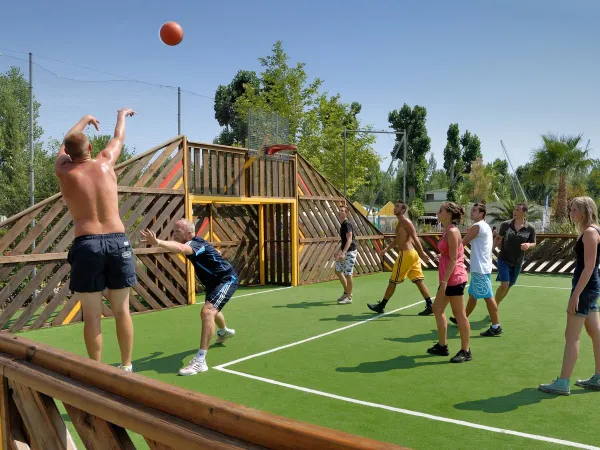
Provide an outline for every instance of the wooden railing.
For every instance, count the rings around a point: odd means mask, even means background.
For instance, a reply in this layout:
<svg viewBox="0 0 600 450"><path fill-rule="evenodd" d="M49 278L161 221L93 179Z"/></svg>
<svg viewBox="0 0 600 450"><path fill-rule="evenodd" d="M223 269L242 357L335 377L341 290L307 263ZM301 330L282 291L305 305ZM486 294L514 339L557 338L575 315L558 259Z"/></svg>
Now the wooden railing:
<svg viewBox="0 0 600 450"><path fill-rule="evenodd" d="M522 272L541 273L569 274L573 272L575 264L573 249L578 236L567 234L537 234L536 238L537 244L535 248L526 252ZM424 268L433 269L437 268L439 251L438 244L442 233L423 233L419 235L424 250L432 260L431 264L422 262ZM384 269L390 271L398 254L395 249L384 255ZM497 271L498 248L493 249L493 270ZM468 269L470 262L470 246L466 246L465 251L465 263ZM385 234L385 244L391 243L395 237L395 234Z"/></svg>
<svg viewBox="0 0 600 450"><path fill-rule="evenodd" d="M151 450L188 449L379 449L402 449L397 446L322 427L300 422L242 406L131 373L26 339L3 332L0 336L0 401L1 441L3 450L24 449L56 450L74 449L76 444L55 403L62 402L77 434L87 449L136 449L126 430L142 435Z"/></svg>
<svg viewBox="0 0 600 450"><path fill-rule="evenodd" d="M296 198L295 170L295 157L280 158L277 154L267 158L254 158L246 149L220 145L188 142L190 193L195 195L216 196L270 197Z"/></svg>

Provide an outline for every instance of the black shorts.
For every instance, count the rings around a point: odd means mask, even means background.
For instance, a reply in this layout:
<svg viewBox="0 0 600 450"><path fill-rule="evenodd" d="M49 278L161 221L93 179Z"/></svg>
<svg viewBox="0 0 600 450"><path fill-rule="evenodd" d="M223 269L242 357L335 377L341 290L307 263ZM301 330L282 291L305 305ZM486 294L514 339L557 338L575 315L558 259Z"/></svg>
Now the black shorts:
<svg viewBox="0 0 600 450"><path fill-rule="evenodd" d="M467 283L465 282L460 284L452 286L446 286L445 293L446 296L460 296L464 295L465 288ZM438 289L442 286L439 286L438 288Z"/></svg>
<svg viewBox="0 0 600 450"><path fill-rule="evenodd" d="M93 235L78 236L74 241L68 255L68 261L71 266L70 289L74 292L97 292L102 291L106 288L111 289L120 289L137 285L133 251L128 238L122 232L113 234Z"/></svg>
<svg viewBox="0 0 600 450"><path fill-rule="evenodd" d="M231 275L226 277L217 285L206 289L206 293L205 300L214 306L218 311L222 310L239 286L237 276Z"/></svg>

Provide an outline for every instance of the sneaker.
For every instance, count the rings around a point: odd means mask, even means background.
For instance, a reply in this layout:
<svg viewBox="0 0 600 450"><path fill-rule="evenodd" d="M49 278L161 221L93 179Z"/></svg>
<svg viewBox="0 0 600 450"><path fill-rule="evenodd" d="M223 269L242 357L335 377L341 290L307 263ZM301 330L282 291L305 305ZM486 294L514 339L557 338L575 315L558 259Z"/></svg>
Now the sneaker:
<svg viewBox="0 0 600 450"><path fill-rule="evenodd" d="M496 337L500 336L503 332L502 328L499 325L495 330L491 325L488 330L485 331L480 333L480 336L487 337Z"/></svg>
<svg viewBox="0 0 600 450"><path fill-rule="evenodd" d="M352 302L352 298L351 296L347 296L340 300L338 300L338 304L351 304Z"/></svg>
<svg viewBox="0 0 600 450"><path fill-rule="evenodd" d="M234 337L235 335L235 330L233 329L227 329L223 330L218 330L217 332L217 336L216 343L218 344L222 344L230 338Z"/></svg>
<svg viewBox="0 0 600 450"><path fill-rule="evenodd" d="M179 375L184 376L189 376L198 374L198 373L207 371L208 367L205 360L201 360L199 357L194 357L186 366L179 371Z"/></svg>
<svg viewBox="0 0 600 450"><path fill-rule="evenodd" d="M432 305L426 305L426 308L421 312L417 314L420 316L428 316L432 314L433 314L433 312Z"/></svg>
<svg viewBox="0 0 600 450"><path fill-rule="evenodd" d="M378 304L367 304L368 308L373 311L377 313L382 314L384 313L385 308L381 303L381 302L376 303Z"/></svg>
<svg viewBox="0 0 600 450"><path fill-rule="evenodd" d="M449 320L451 322L454 324L457 324L457 320L453 317L450 317Z"/></svg>
<svg viewBox="0 0 600 450"><path fill-rule="evenodd" d="M435 355L444 356L449 356L449 352L448 347L447 345L443 346L439 344L439 342L432 347L428 349L427 348L427 353Z"/></svg>
<svg viewBox="0 0 600 450"><path fill-rule="evenodd" d="M133 372L132 367L132 365L124 366L121 364L119 364L118 368L125 371L129 372Z"/></svg>
<svg viewBox="0 0 600 450"><path fill-rule="evenodd" d="M340 302L346 298L347 296L347 294L345 293L336 300L339 302Z"/></svg>
<svg viewBox="0 0 600 450"><path fill-rule="evenodd" d="M557 378L553 383L547 384L540 384L538 388L541 391L548 393L560 395L570 395L570 385L563 381L559 381L561 378Z"/></svg>
<svg viewBox="0 0 600 450"><path fill-rule="evenodd" d="M473 360L472 359L472 355L470 350L465 351L461 349L450 361L452 363L460 363Z"/></svg>
<svg viewBox="0 0 600 450"><path fill-rule="evenodd" d="M596 374L590 378L586 380L577 380L575 384L580 387L587 389L593 390L600 391L600 375Z"/></svg>

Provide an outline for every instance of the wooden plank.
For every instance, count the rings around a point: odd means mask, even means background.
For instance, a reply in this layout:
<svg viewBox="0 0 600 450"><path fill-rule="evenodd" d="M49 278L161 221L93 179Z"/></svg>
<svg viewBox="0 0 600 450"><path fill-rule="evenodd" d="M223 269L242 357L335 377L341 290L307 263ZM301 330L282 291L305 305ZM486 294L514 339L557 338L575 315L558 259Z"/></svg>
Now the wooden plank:
<svg viewBox="0 0 600 450"><path fill-rule="evenodd" d="M56 202L42 217L37 219L35 225L11 252L11 255L16 255L25 252L30 248L32 243L36 240L41 233L45 231L48 226L65 208L62 204L62 202Z"/></svg>
<svg viewBox="0 0 600 450"><path fill-rule="evenodd" d="M219 192L218 186L217 171L217 152L211 150L210 154L211 176L210 184L211 188L211 194L218 194Z"/></svg>
<svg viewBox="0 0 600 450"><path fill-rule="evenodd" d="M177 141L172 143L164 149L157 159L151 164L140 178L133 186L139 187L143 187L151 181L153 177L157 175L159 170L162 166L166 162L173 152L179 145L181 141ZM160 184L160 183L157 184L153 182L152 185L154 186ZM166 167L163 168L161 173L165 171ZM172 159L177 159L177 156L179 156L180 151L175 158ZM167 164L168 167L171 164Z"/></svg>
<svg viewBox="0 0 600 450"><path fill-rule="evenodd" d="M285 173L284 168L283 162L281 161L276 161L275 163L278 167L278 182L277 180L279 187L279 196L284 197L285 197L284 186L285 185L284 178Z"/></svg>
<svg viewBox="0 0 600 450"><path fill-rule="evenodd" d="M15 332L21 330L27 323L30 319L53 292L55 287L62 281L64 277L68 275L70 268L70 264L63 264L60 268L46 283L46 285L42 290L30 303L21 314L17 320L10 326L10 331Z"/></svg>
<svg viewBox="0 0 600 450"><path fill-rule="evenodd" d="M284 251L283 254L284 254L283 261L284 261L283 272L284 276L283 281L286 285L290 284L291 266L291 260L292 256L291 251L291 243L290 239L292 234L290 230L290 223L291 205L283 205L282 217L283 223L283 230L282 234L285 240L283 246Z"/></svg>
<svg viewBox="0 0 600 450"><path fill-rule="evenodd" d="M221 195L225 195L226 191L226 186L227 188L225 177L225 154L222 152L218 152L218 171L219 175L218 182L218 191Z"/></svg>
<svg viewBox="0 0 600 450"><path fill-rule="evenodd" d="M136 293L137 292L145 300L153 310L159 310L163 308L145 288L142 284L138 282L137 284L132 287Z"/></svg>
<svg viewBox="0 0 600 450"><path fill-rule="evenodd" d="M8 387L8 380L0 370L0 448L4 450L11 448L10 441L11 443L11 424L9 418L9 409L10 393Z"/></svg>
<svg viewBox="0 0 600 450"><path fill-rule="evenodd" d="M246 172L243 168L245 164L245 158L248 156L244 156L238 155L239 173L239 194L242 196L248 196L250 191L247 189L246 182Z"/></svg>
<svg viewBox="0 0 600 450"><path fill-rule="evenodd" d="M150 194L179 195L184 196L186 190L182 189L170 189L164 188L142 187L134 187L118 186L118 193L135 193Z"/></svg>
<svg viewBox="0 0 600 450"><path fill-rule="evenodd" d="M259 164L257 168L259 169L259 195L262 196L267 196L266 192L267 192L266 184L265 163L265 159L263 158L259 158Z"/></svg>
<svg viewBox="0 0 600 450"><path fill-rule="evenodd" d="M129 166L129 169L125 175L121 177L118 177L118 184L122 186L129 186L141 172L144 168L147 165L154 155L153 153L142 158L135 163Z"/></svg>
<svg viewBox="0 0 600 450"><path fill-rule="evenodd" d="M182 275L181 272L174 267L172 263L173 259L168 259L162 255L158 255L157 260L166 271L173 277L175 281L179 286L180 288L185 290L187 287L187 282L184 280L185 272Z"/></svg>
<svg viewBox="0 0 600 450"><path fill-rule="evenodd" d="M189 145L196 147L201 147L199 148L205 149L212 150L220 152L225 152L234 154L238 154L244 157L247 153L247 150L239 147L228 146L219 144L190 142Z"/></svg>
<svg viewBox="0 0 600 450"><path fill-rule="evenodd" d="M73 425L87 450L135 450L135 446L124 428L113 424L66 403L64 405Z"/></svg>
<svg viewBox="0 0 600 450"><path fill-rule="evenodd" d="M174 305L161 289L159 289L156 285L148 276L145 271L141 269L136 266L136 272L139 281L143 282L146 288L147 288L161 300L166 307L170 307L174 306ZM144 297L147 301L149 300L145 297ZM137 291L136 287L133 288Z"/></svg>
<svg viewBox="0 0 600 450"><path fill-rule="evenodd" d="M233 156L231 153L227 153L226 160L226 178L225 176L226 189L225 194L229 195L233 195L233 184L235 179L233 175Z"/></svg>
<svg viewBox="0 0 600 450"><path fill-rule="evenodd" d="M152 440L148 438L144 438L149 447L150 450L177 450L170 447L168 446Z"/></svg>
<svg viewBox="0 0 600 450"><path fill-rule="evenodd" d="M0 222L0 228L3 228L19 220L25 216L29 217L30 213L38 214L35 212L41 210L45 205L51 203L56 200L61 198L63 194L57 193L50 197L10 217L5 220ZM25 223L31 222L26 220Z"/></svg>
<svg viewBox="0 0 600 450"><path fill-rule="evenodd" d="M222 450L242 447L246 444L251 450L258 447L242 441L208 429L137 403L86 385L45 369L40 368L24 361L13 361L3 357L0 360L8 377L17 384L26 384L36 390L99 418L174 448L197 449L209 448ZM66 447L45 445L39 448L52 450Z"/></svg>
<svg viewBox="0 0 600 450"><path fill-rule="evenodd" d="M73 449L72 440L54 404L52 399L47 400L39 393L20 383L15 381L9 377L9 386L13 392L13 398L21 417L34 444L37 448L47 450L54 450ZM57 415L62 425L62 429L55 428L56 424L55 415ZM51 410L50 403L51 401L55 411Z"/></svg>
<svg viewBox="0 0 600 450"><path fill-rule="evenodd" d="M200 194L204 192L202 188L202 165L200 149L198 148L194 148L194 188L190 191L195 193Z"/></svg>
<svg viewBox="0 0 600 450"><path fill-rule="evenodd" d="M166 289L175 299L177 301L182 305L187 304L187 300L175 286L171 282L160 269L160 268L155 265L149 257L140 257L139 259L143 262L148 269ZM170 305L164 304L167 306L173 306L172 302Z"/></svg>
<svg viewBox="0 0 600 450"><path fill-rule="evenodd" d="M277 247L277 272L277 283L282 285L283 277L283 252L281 238L282 209L280 203L274 206L276 210L275 215L275 220L274 224L276 231L276 238L275 242Z"/></svg>
<svg viewBox="0 0 600 450"><path fill-rule="evenodd" d="M269 249L270 253L269 264L270 282L275 284L276 280L276 253L275 240L276 236L275 227L276 222L275 219L275 210L274 205L268 205L267 213L268 217L267 222L270 224L269 229Z"/></svg>
<svg viewBox="0 0 600 450"><path fill-rule="evenodd" d="M202 193L207 194L211 193L210 186L210 166L209 151L206 149L202 149L202 155L203 177L203 188Z"/></svg>
<svg viewBox="0 0 600 450"><path fill-rule="evenodd" d="M242 157L239 155L233 155L233 195L245 195L245 192L240 193L240 189L244 190L244 185L242 182L242 176L243 170L241 170L240 161Z"/></svg>
<svg viewBox="0 0 600 450"><path fill-rule="evenodd" d="M7 249L10 244L14 242L18 235L22 233L30 224L32 220L37 214L38 210L36 209L25 215L0 239L0 255Z"/></svg>

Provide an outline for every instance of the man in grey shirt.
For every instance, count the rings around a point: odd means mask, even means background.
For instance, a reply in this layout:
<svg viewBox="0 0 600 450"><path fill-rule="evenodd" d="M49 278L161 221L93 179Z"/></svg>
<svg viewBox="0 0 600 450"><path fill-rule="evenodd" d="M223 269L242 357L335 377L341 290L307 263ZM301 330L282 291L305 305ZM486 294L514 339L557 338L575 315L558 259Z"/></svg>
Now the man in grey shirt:
<svg viewBox="0 0 600 450"><path fill-rule="evenodd" d="M515 205L513 213L513 219L502 223L494 242L495 246L500 246L500 253L498 259L498 272L497 281L502 282L497 290L496 295L496 303L499 305L501 301L505 298L509 290L516 282L521 270L524 260L524 252L536 247L536 233L532 224L526 221L526 217L528 210L527 204L519 203Z"/></svg>

